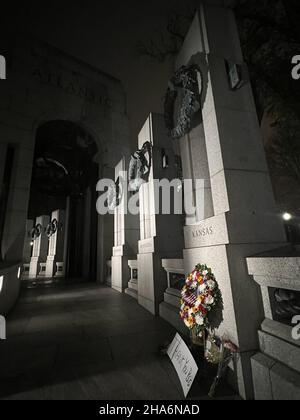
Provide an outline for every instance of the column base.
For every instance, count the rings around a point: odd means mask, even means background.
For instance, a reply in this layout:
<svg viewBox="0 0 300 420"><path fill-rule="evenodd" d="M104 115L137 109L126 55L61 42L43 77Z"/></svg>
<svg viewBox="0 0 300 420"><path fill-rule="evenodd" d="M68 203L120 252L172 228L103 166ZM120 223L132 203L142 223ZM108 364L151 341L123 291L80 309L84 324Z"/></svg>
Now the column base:
<svg viewBox="0 0 300 420"><path fill-rule="evenodd" d="M54 277L56 270L56 265L55 256L48 256L46 263L46 266L45 277L50 278Z"/></svg>
<svg viewBox="0 0 300 420"><path fill-rule="evenodd" d="M138 303L154 315L159 315L159 305L163 300L165 291L167 287L167 281L166 274L162 266L162 258L157 254L150 252L151 253L139 254L138 257Z"/></svg>
<svg viewBox="0 0 300 420"><path fill-rule="evenodd" d="M136 300L138 300L138 294L137 290L131 289L132 288L128 288L126 289L125 290L125 294L129 295L130 296Z"/></svg>
<svg viewBox="0 0 300 420"><path fill-rule="evenodd" d="M285 365L268 356L267 356L262 353L257 353L251 360L253 376L255 399L258 400L284 400L291 401L293 400L300 401L300 373L289 368Z"/></svg>
<svg viewBox="0 0 300 420"><path fill-rule="evenodd" d="M112 282L111 287L115 290L121 293L125 292L125 290L128 286L128 279L130 274L129 270L128 263L129 258L125 256L121 255L119 256L113 256L111 261L112 267L112 275L111 280Z"/></svg>
<svg viewBox="0 0 300 420"><path fill-rule="evenodd" d="M40 258L38 257L32 257L30 262L29 273L28 278L31 279L36 279L38 275L39 271Z"/></svg>

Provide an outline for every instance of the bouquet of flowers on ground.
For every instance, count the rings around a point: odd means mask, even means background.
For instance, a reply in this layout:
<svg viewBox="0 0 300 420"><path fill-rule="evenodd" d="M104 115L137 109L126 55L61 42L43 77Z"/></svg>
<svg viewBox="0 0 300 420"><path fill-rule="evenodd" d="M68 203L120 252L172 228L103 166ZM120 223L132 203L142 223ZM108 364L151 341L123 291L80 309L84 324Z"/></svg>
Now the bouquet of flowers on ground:
<svg viewBox="0 0 300 420"><path fill-rule="evenodd" d="M215 277L211 269L204 265L198 264L193 271L187 278L181 293L181 309L180 314L181 318L185 324L190 330L193 336L205 340L205 332L210 326L209 315L212 311L222 300L222 296Z"/></svg>
<svg viewBox="0 0 300 420"><path fill-rule="evenodd" d="M210 389L208 396L212 398L215 396L216 389L219 383L221 378L225 375L227 369L230 363L236 361L238 353L238 347L234 345L231 341L224 338L222 339L214 335L209 335L206 341L205 357L208 362L212 364L218 365L218 369L217 374Z"/></svg>

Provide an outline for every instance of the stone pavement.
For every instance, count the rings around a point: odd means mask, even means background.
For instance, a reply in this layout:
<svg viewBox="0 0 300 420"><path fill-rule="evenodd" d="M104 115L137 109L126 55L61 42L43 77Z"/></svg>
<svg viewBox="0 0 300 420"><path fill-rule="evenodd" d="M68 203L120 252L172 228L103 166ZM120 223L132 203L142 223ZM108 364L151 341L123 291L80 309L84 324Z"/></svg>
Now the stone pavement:
<svg viewBox="0 0 300 420"><path fill-rule="evenodd" d="M92 284L59 287L46 289L40 288L23 292L20 300L8 319L7 341L0 341L0 399L57 400L55 399L130 400L182 400L183 396L177 376L168 358L159 354L159 347L173 340L175 332L165 321L154 317L138 305L134 299L116 292L109 288L96 286ZM200 387L194 396L200 399L207 398L205 392Z"/></svg>

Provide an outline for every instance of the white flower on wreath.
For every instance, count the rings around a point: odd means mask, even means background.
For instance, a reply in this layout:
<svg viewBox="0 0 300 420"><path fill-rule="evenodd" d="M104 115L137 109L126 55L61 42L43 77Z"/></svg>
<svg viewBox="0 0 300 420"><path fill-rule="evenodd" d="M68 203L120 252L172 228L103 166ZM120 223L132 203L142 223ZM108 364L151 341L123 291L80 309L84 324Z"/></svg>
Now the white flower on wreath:
<svg viewBox="0 0 300 420"><path fill-rule="evenodd" d="M214 280L211 280L207 281L207 286L210 290L214 290L216 286L216 282Z"/></svg>
<svg viewBox="0 0 300 420"><path fill-rule="evenodd" d="M201 284L198 288L199 295L200 294L201 294L205 292L207 288L207 287L206 283Z"/></svg>
<svg viewBox="0 0 300 420"><path fill-rule="evenodd" d="M201 304L201 300L198 299L195 304L195 306L194 304L195 308L198 308Z"/></svg>
<svg viewBox="0 0 300 420"><path fill-rule="evenodd" d="M203 273L204 277L205 276L208 274L208 270L204 270Z"/></svg>
<svg viewBox="0 0 300 420"><path fill-rule="evenodd" d="M196 281L195 281L191 284L191 288L194 290L196 290L198 286L198 282Z"/></svg>
<svg viewBox="0 0 300 420"><path fill-rule="evenodd" d="M198 314L197 313L195 320L196 320L196 324L200 326L203 326L204 324L204 319L202 315Z"/></svg>
<svg viewBox="0 0 300 420"><path fill-rule="evenodd" d="M215 300L214 297L209 295L209 296L206 297L204 303L206 304L204 305L209 305L209 306L214 304Z"/></svg>

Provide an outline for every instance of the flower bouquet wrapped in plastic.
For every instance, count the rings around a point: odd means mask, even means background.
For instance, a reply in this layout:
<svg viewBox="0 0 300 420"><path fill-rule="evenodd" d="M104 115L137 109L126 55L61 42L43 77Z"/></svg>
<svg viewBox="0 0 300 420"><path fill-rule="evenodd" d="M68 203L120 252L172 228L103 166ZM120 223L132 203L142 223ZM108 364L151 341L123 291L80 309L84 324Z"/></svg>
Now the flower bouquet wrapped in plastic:
<svg viewBox="0 0 300 420"><path fill-rule="evenodd" d="M212 364L218 365L218 369L217 374L213 382L208 395L210 398L214 398L217 387L222 377L224 376L229 365L233 361L235 361L238 356L238 347L234 345L231 341L224 338L222 339L214 335L210 335L206 342L205 357L208 362Z"/></svg>

